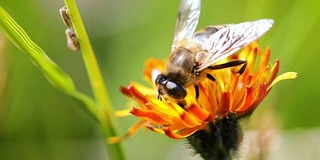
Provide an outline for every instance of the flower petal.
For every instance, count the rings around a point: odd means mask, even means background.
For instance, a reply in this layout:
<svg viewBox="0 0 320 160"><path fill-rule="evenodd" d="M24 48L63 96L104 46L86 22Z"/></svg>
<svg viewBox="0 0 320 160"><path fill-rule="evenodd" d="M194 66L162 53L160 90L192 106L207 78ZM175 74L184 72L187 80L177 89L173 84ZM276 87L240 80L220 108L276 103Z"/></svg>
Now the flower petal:
<svg viewBox="0 0 320 160"><path fill-rule="evenodd" d="M268 88L268 90L274 85L280 81L290 79L295 79L297 77L297 73L295 72L287 72L285 73L284 73L277 77L271 84Z"/></svg>

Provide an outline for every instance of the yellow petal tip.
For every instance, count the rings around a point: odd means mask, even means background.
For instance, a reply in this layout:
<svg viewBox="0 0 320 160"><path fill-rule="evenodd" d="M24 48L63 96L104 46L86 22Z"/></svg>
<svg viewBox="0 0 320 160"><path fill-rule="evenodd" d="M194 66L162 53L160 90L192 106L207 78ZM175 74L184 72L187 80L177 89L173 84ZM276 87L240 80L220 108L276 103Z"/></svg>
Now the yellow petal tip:
<svg viewBox="0 0 320 160"><path fill-rule="evenodd" d="M285 73L284 73L277 77L272 83L269 88L273 87L272 86L280 81L290 79L295 79L296 78L298 73L294 72L287 72Z"/></svg>
<svg viewBox="0 0 320 160"><path fill-rule="evenodd" d="M117 111L114 113L116 117L123 117L131 115L130 112L131 109L124 109L126 110L121 110Z"/></svg>

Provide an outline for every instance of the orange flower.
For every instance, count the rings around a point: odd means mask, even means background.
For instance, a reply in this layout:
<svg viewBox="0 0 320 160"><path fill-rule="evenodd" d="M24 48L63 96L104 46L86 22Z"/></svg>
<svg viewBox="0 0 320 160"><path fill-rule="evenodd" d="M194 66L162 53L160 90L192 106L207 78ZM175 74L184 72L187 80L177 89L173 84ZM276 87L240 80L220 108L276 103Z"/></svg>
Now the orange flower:
<svg viewBox="0 0 320 160"><path fill-rule="evenodd" d="M157 98L157 92L155 88L149 88L134 82L127 87L121 87L121 92L139 103L140 107L134 107L129 111L120 111L116 113L119 116L127 115L128 112L141 119L137 124L130 128L124 137L114 137L109 139L109 142L114 143L118 142L122 139L130 136L136 132L143 125L152 131L166 135L171 138L178 139L187 137L200 130L205 129L208 123L215 123L216 119L221 119L232 115L238 118L250 115L253 111L262 101L270 91L274 84L281 80L288 79L292 79L296 77L296 73L292 72L288 72L276 78L279 68L279 61L277 60L274 65L269 63L270 53L270 49L262 51L256 42L244 48L238 52L220 62L223 63L237 59L247 59L247 65L246 70L241 75L236 72L236 68L228 68L217 70L209 70L209 72L218 81L214 82L208 79L203 80L198 84L199 88L199 98L196 100L194 86L187 88L188 95L185 98L186 104L182 108L177 102L164 100L160 101ZM164 65L164 61L153 59L146 60L144 74L147 80L154 86L154 80L157 74L163 70Z"/></svg>

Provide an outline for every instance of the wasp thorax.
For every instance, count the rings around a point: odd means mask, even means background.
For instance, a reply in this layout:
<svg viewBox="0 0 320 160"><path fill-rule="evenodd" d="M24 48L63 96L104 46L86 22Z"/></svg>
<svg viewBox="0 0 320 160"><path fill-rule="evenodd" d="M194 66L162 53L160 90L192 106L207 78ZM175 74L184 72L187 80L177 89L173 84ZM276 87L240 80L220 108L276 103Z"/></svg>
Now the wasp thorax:
<svg viewBox="0 0 320 160"><path fill-rule="evenodd" d="M194 83L193 80L195 75L192 74L195 64L194 53L187 49L183 48L177 48L172 54L169 58L164 72L166 76L173 81L185 87L190 85L188 84L190 83Z"/></svg>

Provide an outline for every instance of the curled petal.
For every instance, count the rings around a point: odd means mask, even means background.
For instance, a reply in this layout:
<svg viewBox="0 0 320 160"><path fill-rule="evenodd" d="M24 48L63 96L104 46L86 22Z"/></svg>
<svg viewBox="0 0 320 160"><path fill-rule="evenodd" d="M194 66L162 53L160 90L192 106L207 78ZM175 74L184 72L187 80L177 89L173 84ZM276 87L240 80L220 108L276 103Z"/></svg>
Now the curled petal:
<svg viewBox="0 0 320 160"><path fill-rule="evenodd" d="M127 138L128 138L136 133L141 127L141 126L146 122L142 120L143 121L140 121L134 125L130 127L125 135L121 137L111 137L107 139L108 143L113 144L118 143L123 140Z"/></svg>
<svg viewBox="0 0 320 160"><path fill-rule="evenodd" d="M295 79L297 77L297 73L295 72L288 72L284 73L279 76L273 81L272 82L268 89L268 90L274 85L280 81L290 79Z"/></svg>

